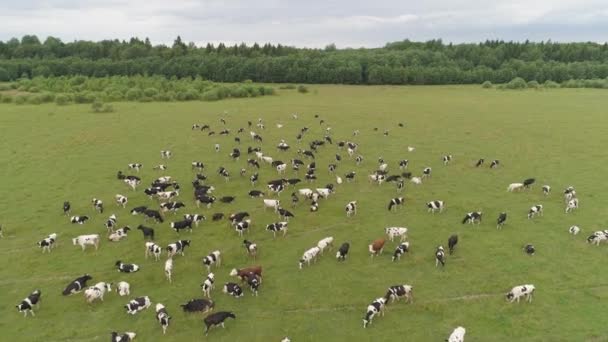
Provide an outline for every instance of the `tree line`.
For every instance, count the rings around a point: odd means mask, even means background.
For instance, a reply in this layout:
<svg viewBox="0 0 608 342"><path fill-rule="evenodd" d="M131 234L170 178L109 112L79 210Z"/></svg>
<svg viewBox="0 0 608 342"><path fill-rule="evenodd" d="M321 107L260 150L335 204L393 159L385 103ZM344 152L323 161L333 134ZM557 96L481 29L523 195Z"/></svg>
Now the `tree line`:
<svg viewBox="0 0 608 342"><path fill-rule="evenodd" d="M603 79L608 77L608 44L587 43L521 42L489 41L476 44L447 44L438 39L425 42L404 41L388 43L383 48L363 49L338 49L332 44L323 49L311 49L269 44L238 45L228 46L223 44L200 46L184 42L178 36L172 45L152 45L148 39L131 38L127 41L114 40L62 42L59 38L49 37L42 41L35 36L29 35L18 39L14 38L5 42L0 41L0 82L24 78L83 75L89 77L152 75L168 78L197 78L220 82L240 82L246 80L268 83L394 84L479 84L483 82L506 83L517 77L541 83L548 81L561 82L579 79Z"/></svg>

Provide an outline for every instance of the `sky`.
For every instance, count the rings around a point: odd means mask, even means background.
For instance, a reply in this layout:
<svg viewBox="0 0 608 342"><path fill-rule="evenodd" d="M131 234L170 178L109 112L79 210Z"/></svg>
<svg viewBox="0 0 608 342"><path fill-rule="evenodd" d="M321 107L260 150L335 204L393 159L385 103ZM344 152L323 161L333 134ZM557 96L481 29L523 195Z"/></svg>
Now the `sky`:
<svg viewBox="0 0 608 342"><path fill-rule="evenodd" d="M584 41L605 42L608 38L608 0L354 0L311 0L305 1L277 0L58 0L0 0L0 41L35 33L41 40L49 36L59 37L64 41L141 38L148 37L155 44L171 44L178 34L184 41L199 44L223 42L229 44L244 42L248 44L269 42L301 47L323 47L333 42L339 48L379 47L388 42L406 39L421 41L440 38L447 43L477 42L493 39L521 41L528 39L532 41L549 40L561 42Z"/></svg>

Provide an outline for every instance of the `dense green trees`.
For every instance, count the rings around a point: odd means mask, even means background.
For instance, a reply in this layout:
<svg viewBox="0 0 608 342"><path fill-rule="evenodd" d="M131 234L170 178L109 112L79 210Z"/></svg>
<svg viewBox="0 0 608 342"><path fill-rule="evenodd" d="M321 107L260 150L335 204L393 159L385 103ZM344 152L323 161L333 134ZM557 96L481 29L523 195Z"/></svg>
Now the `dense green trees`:
<svg viewBox="0 0 608 342"><path fill-rule="evenodd" d="M148 39L133 38L128 41L106 40L98 42L80 41L65 43L56 38L48 37L42 42L38 37L29 35L20 40L15 38L5 42L0 41L0 81L15 80L22 77L83 75L90 77L150 75L181 78L201 78L221 82L239 82L247 79L259 82L372 84L478 84L488 80L495 84L508 82L518 76L527 81L535 80L542 84L549 80L560 83L572 79L608 78L608 44L585 43L521 42L488 41L478 44L445 44L440 40L421 42L402 41L387 44L384 48L368 49L336 49L334 44L322 49L301 49L279 45L263 44L226 46L222 44L198 47L177 37L171 46L152 45Z"/></svg>

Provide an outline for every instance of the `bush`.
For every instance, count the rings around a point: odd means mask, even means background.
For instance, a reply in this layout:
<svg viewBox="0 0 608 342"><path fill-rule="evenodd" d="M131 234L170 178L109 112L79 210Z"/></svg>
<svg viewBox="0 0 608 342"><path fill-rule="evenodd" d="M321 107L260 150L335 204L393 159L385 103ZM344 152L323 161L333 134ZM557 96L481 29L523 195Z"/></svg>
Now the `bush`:
<svg viewBox="0 0 608 342"><path fill-rule="evenodd" d="M14 97L10 96L5 95L0 98L0 102L3 103L11 103L13 102L13 98Z"/></svg>
<svg viewBox="0 0 608 342"><path fill-rule="evenodd" d="M508 83L506 84L506 88L509 89L524 89L527 87L527 83L526 82L523 78L519 77L516 77Z"/></svg>
<svg viewBox="0 0 608 342"><path fill-rule="evenodd" d="M176 100L175 99L175 92L171 91L170 91L163 93L159 93L155 98L155 100L160 101L168 102Z"/></svg>
<svg viewBox="0 0 608 342"><path fill-rule="evenodd" d="M275 95L275 89L272 87L263 87L264 90L263 94L266 95Z"/></svg>
<svg viewBox="0 0 608 342"><path fill-rule="evenodd" d="M202 94L202 100L207 101L215 101L220 100L220 98L218 94L218 91L214 89L215 90L209 90Z"/></svg>
<svg viewBox="0 0 608 342"><path fill-rule="evenodd" d="M17 104L24 104L28 102L29 98L29 96L27 95L18 95L14 98L14 102Z"/></svg>
<svg viewBox="0 0 608 342"><path fill-rule="evenodd" d="M486 81L482 83L482 88L488 89L493 87L493 85L490 81Z"/></svg>
<svg viewBox="0 0 608 342"><path fill-rule="evenodd" d="M102 112L109 113L109 112L113 112L114 110L113 106L110 104L105 104L102 109Z"/></svg>
<svg viewBox="0 0 608 342"><path fill-rule="evenodd" d="M241 86L242 87L235 87L231 89L230 97L240 98L247 97L249 96L249 93L246 88Z"/></svg>
<svg viewBox="0 0 608 342"><path fill-rule="evenodd" d="M144 96L148 97L149 98L153 98L158 94L158 90L155 88L146 88L143 92Z"/></svg>
<svg viewBox="0 0 608 342"><path fill-rule="evenodd" d="M40 97L40 96L35 95L37 96L29 96L27 100L28 103L31 104L37 105L42 104L42 101Z"/></svg>
<svg viewBox="0 0 608 342"><path fill-rule="evenodd" d="M549 80L547 80L544 84L543 86L546 88L559 88L560 85L557 83L553 81Z"/></svg>
<svg viewBox="0 0 608 342"><path fill-rule="evenodd" d="M536 89L540 86L538 82L534 80L527 82L527 87L532 89Z"/></svg>
<svg viewBox="0 0 608 342"><path fill-rule="evenodd" d="M299 85L297 88L297 91L300 93L308 93L309 91L307 87L303 85Z"/></svg>
<svg viewBox="0 0 608 342"><path fill-rule="evenodd" d="M92 103L91 108L93 112L100 112L102 110L103 104L101 101L97 100Z"/></svg>
<svg viewBox="0 0 608 342"><path fill-rule="evenodd" d="M142 97L143 95L141 89L137 88L130 88L127 92L125 98L130 101L135 101Z"/></svg>
<svg viewBox="0 0 608 342"><path fill-rule="evenodd" d="M95 101L95 97L93 93L87 92L78 92L80 93L75 93L73 96L73 101L78 104L92 103Z"/></svg>
<svg viewBox="0 0 608 342"><path fill-rule="evenodd" d="M59 94L55 96L55 103L58 105L66 105L70 102L70 98L67 95L63 94Z"/></svg>
<svg viewBox="0 0 608 342"><path fill-rule="evenodd" d="M53 93L48 92L44 92L38 95L43 103L49 103L54 101L55 99L55 94Z"/></svg>
<svg viewBox="0 0 608 342"><path fill-rule="evenodd" d="M284 89L291 90L296 89L296 86L292 84L287 84L289 85L284 85L279 87L279 89Z"/></svg>
<svg viewBox="0 0 608 342"><path fill-rule="evenodd" d="M10 84L0 84L0 91L5 91L10 90L12 89Z"/></svg>

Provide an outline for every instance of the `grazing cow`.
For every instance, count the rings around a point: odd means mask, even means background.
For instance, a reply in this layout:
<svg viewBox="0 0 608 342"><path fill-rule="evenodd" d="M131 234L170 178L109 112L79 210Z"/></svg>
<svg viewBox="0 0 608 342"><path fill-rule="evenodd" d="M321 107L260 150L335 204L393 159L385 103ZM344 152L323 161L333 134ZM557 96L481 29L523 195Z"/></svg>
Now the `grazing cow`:
<svg viewBox="0 0 608 342"><path fill-rule="evenodd" d="M462 219L462 224L468 223L473 224L478 223L476 224L481 224L482 218L482 212L478 211L479 212L471 212L467 213L463 220Z"/></svg>
<svg viewBox="0 0 608 342"><path fill-rule="evenodd" d="M213 273L209 273L206 278L201 285L200 285L204 295L209 298L210 298L210 292L214 287L215 277Z"/></svg>
<svg viewBox="0 0 608 342"><path fill-rule="evenodd" d="M34 290L29 296L22 300L20 304L16 305L16 307L20 313L22 312L24 313L24 317L27 317L27 313L31 313L32 316L36 316L33 310L34 306L39 307L39 304L41 295L41 291L39 290Z"/></svg>
<svg viewBox="0 0 608 342"><path fill-rule="evenodd" d="M149 238L151 239L149 240L154 240L154 229L152 228L146 227L142 225L138 225L137 229L142 231L144 239Z"/></svg>
<svg viewBox="0 0 608 342"><path fill-rule="evenodd" d="M184 312L200 312L205 313L214 309L215 304L212 300L200 299L192 299L185 304L180 305L182 308Z"/></svg>
<svg viewBox="0 0 608 342"><path fill-rule="evenodd" d="M511 183L508 187L507 191L510 192L512 192L524 189L524 184L522 183Z"/></svg>
<svg viewBox="0 0 608 342"><path fill-rule="evenodd" d="M218 312L211 314L204 319L204 322L206 327L205 331L205 335L207 335L210 329L213 327L220 325L224 328L225 328L224 323L224 321L228 318L236 319L236 315L234 313L230 312L226 312L222 311L223 312Z"/></svg>
<svg viewBox="0 0 608 342"><path fill-rule="evenodd" d="M243 244L249 256L251 256L255 259L257 255L257 244L245 239L244 241L243 239Z"/></svg>
<svg viewBox="0 0 608 342"><path fill-rule="evenodd" d="M258 290L261 283L260 282L261 279L254 273L249 273L247 278L247 282L253 295L256 296L258 295Z"/></svg>
<svg viewBox="0 0 608 342"><path fill-rule="evenodd" d="M99 235L97 234L91 234L87 235L81 235L73 239L72 238L73 244L74 245L80 245L83 251L84 251L87 245L91 245L95 246L95 250L97 250L99 245L100 239Z"/></svg>
<svg viewBox="0 0 608 342"><path fill-rule="evenodd" d="M115 264L119 272L126 273L133 273L139 271L140 267L138 265L134 264L126 264L121 262L123 261L118 260Z"/></svg>
<svg viewBox="0 0 608 342"><path fill-rule="evenodd" d="M191 244L191 240L180 240L170 244L166 247L168 258L171 258L178 253L180 253L183 257L185 248Z"/></svg>
<svg viewBox="0 0 608 342"><path fill-rule="evenodd" d="M243 296L243 292L241 287L237 284L236 283L228 282L229 283L225 283L223 288L222 291L223 292L232 296L236 298L239 298Z"/></svg>
<svg viewBox="0 0 608 342"><path fill-rule="evenodd" d="M409 242L401 242L396 248L392 257L392 261L394 262L396 260L400 260L401 255L409 251Z"/></svg>
<svg viewBox="0 0 608 342"><path fill-rule="evenodd" d="M165 276L170 283L172 283L172 278L173 264L173 260L170 256L166 261L164 267Z"/></svg>
<svg viewBox="0 0 608 342"><path fill-rule="evenodd" d="M178 202L174 201L172 202L165 202L160 204L160 208L162 212L172 211L175 214L179 209L184 208L185 208L185 204L181 202Z"/></svg>
<svg viewBox="0 0 608 342"><path fill-rule="evenodd" d="M191 163L192 169L193 170L197 169L195 170L202 171L204 168L204 163L199 161L194 161Z"/></svg>
<svg viewBox="0 0 608 342"><path fill-rule="evenodd" d="M128 231L130 231L131 230L129 226L126 226L113 232L108 236L108 240L112 241L113 242L117 242L121 240L126 237L127 237Z"/></svg>
<svg viewBox="0 0 608 342"><path fill-rule="evenodd" d="M71 205L69 201L64 201L63 208L64 215L68 216L70 215Z"/></svg>
<svg viewBox="0 0 608 342"><path fill-rule="evenodd" d="M457 245L458 241L458 235L454 234L449 237L448 242L449 254L452 255L456 245Z"/></svg>
<svg viewBox="0 0 608 342"><path fill-rule="evenodd" d="M569 186L564 190L564 195L565 201L566 203L572 199L576 197L576 192L574 188L575 187Z"/></svg>
<svg viewBox="0 0 608 342"><path fill-rule="evenodd" d="M608 232L606 231L596 231L591 235L587 238L587 242L595 244L597 246L599 246L601 242L606 241L608 241Z"/></svg>
<svg viewBox="0 0 608 342"><path fill-rule="evenodd" d="M380 185L385 181L386 177L386 176L379 174L373 174L369 175L369 179L371 182L375 182L378 184L376 185Z"/></svg>
<svg viewBox="0 0 608 342"><path fill-rule="evenodd" d="M94 209L100 213L103 213L104 207L103 208L103 203L101 200L94 198L93 197L92 201L91 201L94 208Z"/></svg>
<svg viewBox="0 0 608 342"><path fill-rule="evenodd" d="M384 311L386 302L385 298L381 297L373 301L367 308L366 314L365 315L363 319L363 327L365 328L372 323L373 317L378 314L384 316Z"/></svg>
<svg viewBox="0 0 608 342"><path fill-rule="evenodd" d="M569 229L569 233L573 235L577 235L580 231L580 228L577 226L571 226Z"/></svg>
<svg viewBox="0 0 608 342"><path fill-rule="evenodd" d="M273 237L276 238L276 233L282 231L284 236L286 235L288 228L288 222L284 221L286 222L277 222L269 224L266 226L266 230L269 231L273 232Z"/></svg>
<svg viewBox="0 0 608 342"><path fill-rule="evenodd" d="M61 294L65 296L77 293L84 289L86 286L87 281L91 280L92 278L90 275L86 274L82 276L77 278L68 284Z"/></svg>
<svg viewBox="0 0 608 342"><path fill-rule="evenodd" d="M148 296L144 296L142 297L138 297L130 301L129 303L124 306L126 309L128 314L134 315L140 311L142 311L149 308L151 304L150 298Z"/></svg>
<svg viewBox="0 0 608 342"><path fill-rule="evenodd" d="M260 266L251 266L241 269L232 269L229 275L231 276L235 276L241 279L241 281L246 281L250 273L254 273L255 274L260 278L260 282L261 282L262 276L262 267Z"/></svg>
<svg viewBox="0 0 608 342"><path fill-rule="evenodd" d="M155 166L154 165L153 170L161 171L163 171L167 170L167 166L163 164L160 164Z"/></svg>
<svg viewBox="0 0 608 342"><path fill-rule="evenodd" d="M237 197L233 196L224 196L219 199L221 203L232 203L235 199Z"/></svg>
<svg viewBox="0 0 608 342"><path fill-rule="evenodd" d="M524 179L523 184L525 188L531 188L529 187L535 183L535 179L533 178L529 178L525 180Z"/></svg>
<svg viewBox="0 0 608 342"><path fill-rule="evenodd" d="M479 167L483 165L485 161L482 157L481 159L478 160L475 166L475 167Z"/></svg>
<svg viewBox="0 0 608 342"><path fill-rule="evenodd" d="M350 244L347 242L346 242L341 245L336 254L336 259L337 257L338 261L345 261L346 258L348 254L350 248Z"/></svg>
<svg viewBox="0 0 608 342"><path fill-rule="evenodd" d="M548 185L544 185L543 184L542 189L544 195L549 195L550 191L551 191L551 187Z"/></svg>
<svg viewBox="0 0 608 342"><path fill-rule="evenodd" d="M130 295L130 284L126 282L122 281L117 284L118 291L117 289L119 295L122 296Z"/></svg>
<svg viewBox="0 0 608 342"><path fill-rule="evenodd" d="M57 235L56 233L52 233L47 237L37 243L38 247L42 248L42 252L48 251L50 253L52 248L54 247L57 239Z"/></svg>
<svg viewBox="0 0 608 342"><path fill-rule="evenodd" d="M155 210L149 209L147 209L143 212L146 219L150 218L154 219L154 221L162 223L164 222L164 220L159 212Z"/></svg>
<svg viewBox="0 0 608 342"><path fill-rule="evenodd" d="M423 178L430 177L431 175L432 169L429 167L427 167L423 169L422 179Z"/></svg>
<svg viewBox="0 0 608 342"><path fill-rule="evenodd" d="M148 209L147 206L139 206L134 208L130 211L131 215L135 215L142 214Z"/></svg>
<svg viewBox="0 0 608 342"><path fill-rule="evenodd" d="M505 223L507 219L507 213L505 212L501 212L497 220L497 229L500 228L502 228Z"/></svg>
<svg viewBox="0 0 608 342"><path fill-rule="evenodd" d="M111 342L128 342L134 340L136 336L136 333L132 332L127 332L121 333L115 332L111 332Z"/></svg>
<svg viewBox="0 0 608 342"><path fill-rule="evenodd" d="M535 248L532 244L528 244L524 246L523 250L524 250L526 254L530 255L534 255L535 253Z"/></svg>
<svg viewBox="0 0 608 342"><path fill-rule="evenodd" d="M490 168L496 168L500 165L500 161L498 160L493 160L491 163Z"/></svg>
<svg viewBox="0 0 608 342"><path fill-rule="evenodd" d="M156 261L159 261L162 252L162 248L158 245L153 242L146 242L145 245L145 258L147 259L149 255L153 255L154 256Z"/></svg>
<svg viewBox="0 0 608 342"><path fill-rule="evenodd" d="M445 252L443 247L441 246L439 246L436 250L435 256L436 262L436 268L441 262L442 267L445 266Z"/></svg>
<svg viewBox="0 0 608 342"><path fill-rule="evenodd" d="M71 223L74 224L81 224L81 225L85 223L90 218L87 216L72 216L70 219Z"/></svg>
<svg viewBox="0 0 608 342"><path fill-rule="evenodd" d="M333 246L333 242L334 238L332 237L326 237L318 242L317 247L319 247L321 255L322 255L325 249L329 247L330 250Z"/></svg>
<svg viewBox="0 0 608 342"><path fill-rule="evenodd" d="M392 240L393 242L395 237L399 237L400 241L404 241L408 238L407 237L408 228L402 227L388 227L384 229L391 242Z"/></svg>
<svg viewBox="0 0 608 342"><path fill-rule="evenodd" d="M129 165L128 163L128 168L136 171L137 173L141 169L143 165L140 163L130 163Z"/></svg>
<svg viewBox="0 0 608 342"><path fill-rule="evenodd" d="M353 215L356 215L357 209L357 201L351 201L346 205L345 209L347 217L349 217Z"/></svg>
<svg viewBox="0 0 608 342"><path fill-rule="evenodd" d="M164 305L160 303L156 303L156 317L163 330L163 334L166 334L166 331L169 325L169 324L171 317L168 313Z"/></svg>
<svg viewBox="0 0 608 342"><path fill-rule="evenodd" d="M232 214L231 214L228 219L233 223L231 224L235 224L244 220L245 218L250 216L248 212L240 212Z"/></svg>
<svg viewBox="0 0 608 342"><path fill-rule="evenodd" d="M193 221L189 220L184 220L175 222L171 222L170 227L175 231L179 233L180 230L187 229L191 232L192 232L192 227Z"/></svg>
<svg viewBox="0 0 608 342"><path fill-rule="evenodd" d="M312 197L313 191L311 189L305 188L303 189L299 189L298 192L301 195L310 198Z"/></svg>
<svg viewBox="0 0 608 342"><path fill-rule="evenodd" d="M257 190L252 190L247 194L252 198L259 198L264 197L265 193L261 191Z"/></svg>
<svg viewBox="0 0 608 342"><path fill-rule="evenodd" d="M251 224L251 220L249 219L238 222L234 222L233 225L235 229L240 236L242 236L244 231L248 229L250 229L249 228Z"/></svg>
<svg viewBox="0 0 608 342"><path fill-rule="evenodd" d="M445 157L444 155L442 159L444 164L445 165L446 165L450 162L452 161L452 155L445 155Z"/></svg>
<svg viewBox="0 0 608 342"><path fill-rule="evenodd" d="M454 330L446 340L446 342L464 342L464 338L466 331L467 330L463 327L460 326L454 329Z"/></svg>
<svg viewBox="0 0 608 342"><path fill-rule="evenodd" d="M201 207L200 206L201 203L206 205L208 209L209 208L210 208L212 204L216 201L216 197L214 196L201 195L197 195L196 197L196 201L197 207Z"/></svg>
<svg viewBox="0 0 608 342"><path fill-rule="evenodd" d="M279 217L287 221L289 221L289 219L295 217L294 214L283 208L279 207L277 211L278 211Z"/></svg>
<svg viewBox="0 0 608 342"><path fill-rule="evenodd" d="M224 214L222 213L214 213L212 216L212 221L219 221L223 219L224 218Z"/></svg>
<svg viewBox="0 0 608 342"><path fill-rule="evenodd" d="M111 283L101 282L100 282L86 289L84 293L85 299L88 303L91 303L97 299L99 299L103 301L104 294L107 292L111 292Z"/></svg>
<svg viewBox="0 0 608 342"><path fill-rule="evenodd" d="M125 184L129 186L132 190L136 190L136 188L140 183L141 185L141 181L137 179L131 179L127 178L123 180Z"/></svg>
<svg viewBox="0 0 608 342"><path fill-rule="evenodd" d="M185 214L184 217L185 221L186 220L192 221L198 228L199 223L206 220L206 218L204 215L198 214Z"/></svg>
<svg viewBox="0 0 608 342"><path fill-rule="evenodd" d="M579 207L579 203L578 198L573 198L569 201L568 202L565 211L567 213L568 213Z"/></svg>
<svg viewBox="0 0 608 342"><path fill-rule="evenodd" d="M309 267L312 260L316 262L316 260L321 250L319 247L315 246L305 251L302 257L299 261L299 268L302 269L305 262Z"/></svg>
<svg viewBox="0 0 608 342"><path fill-rule="evenodd" d="M535 286L531 284L527 285L523 285L515 286L515 287L511 289L511 291L506 294L506 298L509 302L513 302L516 301L519 303L521 297L524 297L528 302L532 302L532 297L535 290Z"/></svg>
<svg viewBox="0 0 608 342"><path fill-rule="evenodd" d="M407 302L411 302L413 299L413 286L405 284L402 285L396 285L389 287L387 292L384 298L386 303L393 302L396 300L400 300L403 296Z"/></svg>
<svg viewBox="0 0 608 342"><path fill-rule="evenodd" d="M273 208L277 213L280 206L280 201L278 200L269 199L265 199L263 200L264 206L264 210L266 210L266 208Z"/></svg>
<svg viewBox="0 0 608 342"><path fill-rule="evenodd" d="M160 191L162 192L157 192L157 194L156 195L159 200L170 200L179 195L179 191Z"/></svg>
<svg viewBox="0 0 608 342"><path fill-rule="evenodd" d="M356 165L359 166L363 161L363 157L362 155L358 155L355 159ZM351 158L355 150L350 149L347 150L347 151L350 157L351 155Z"/></svg>
<svg viewBox="0 0 608 342"><path fill-rule="evenodd" d="M399 168L402 170L406 169L408 167L409 163L409 161L405 159L400 161L399 162Z"/></svg>
<svg viewBox="0 0 608 342"><path fill-rule="evenodd" d="M332 184L332 188L317 188L316 191L319 195L325 199L329 197L329 196L333 191L333 186Z"/></svg>
<svg viewBox="0 0 608 342"><path fill-rule="evenodd" d="M384 245L386 241L384 238L379 238L381 239L374 240L368 247L369 252L371 257L378 256L376 255L382 254Z"/></svg>
<svg viewBox="0 0 608 342"><path fill-rule="evenodd" d="M117 222L117 218L116 215L112 214L108 219L105 224L105 226L108 231L109 232L113 232Z"/></svg>
<svg viewBox="0 0 608 342"><path fill-rule="evenodd" d="M390 211L394 209L396 212L397 206L403 206L404 202L404 198L402 197L398 197L390 200L388 207L389 212Z"/></svg>
<svg viewBox="0 0 608 342"><path fill-rule="evenodd" d="M535 205L531 207L528 213L527 217L530 219L537 215L543 216L543 205L542 205L538 204L540 205Z"/></svg>
<svg viewBox="0 0 608 342"><path fill-rule="evenodd" d="M444 202L440 200L435 200L427 203L428 212L434 213L437 211L442 212L444 208Z"/></svg>
<svg viewBox="0 0 608 342"><path fill-rule="evenodd" d="M204 266L206 266L208 271L210 272L211 266L214 265L217 267L221 266L221 254L219 250L215 250L205 257L204 257L202 261Z"/></svg>
<svg viewBox="0 0 608 342"><path fill-rule="evenodd" d="M161 157L161 159L170 159L172 155L172 152L169 150L162 150L160 151Z"/></svg>
<svg viewBox="0 0 608 342"><path fill-rule="evenodd" d="M397 183L397 191L400 192L404 189L404 182L403 180L399 180Z"/></svg>

